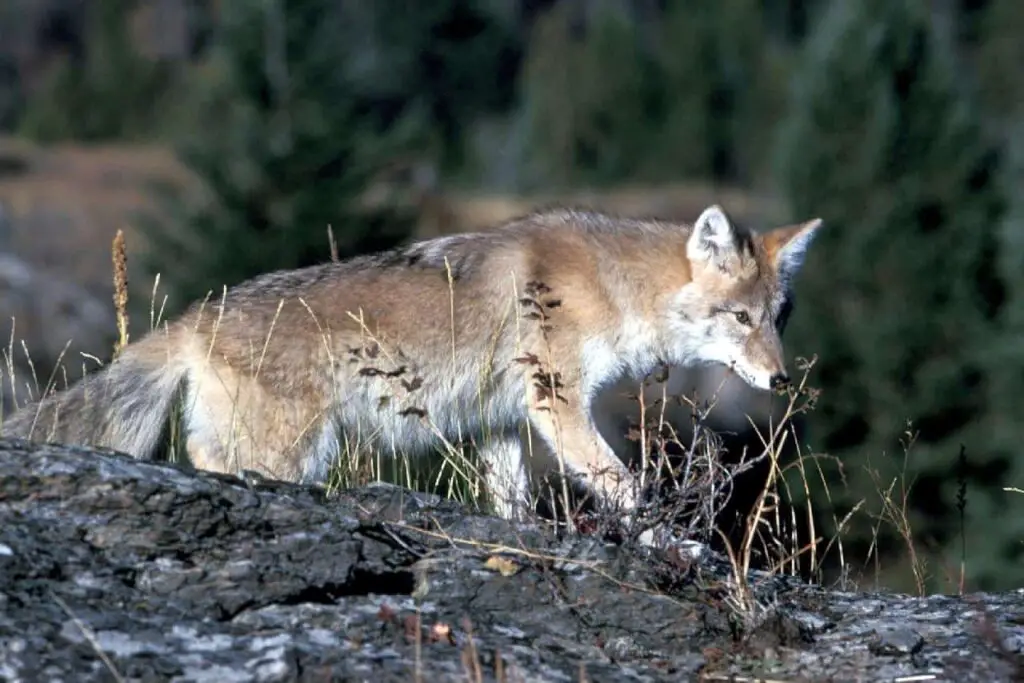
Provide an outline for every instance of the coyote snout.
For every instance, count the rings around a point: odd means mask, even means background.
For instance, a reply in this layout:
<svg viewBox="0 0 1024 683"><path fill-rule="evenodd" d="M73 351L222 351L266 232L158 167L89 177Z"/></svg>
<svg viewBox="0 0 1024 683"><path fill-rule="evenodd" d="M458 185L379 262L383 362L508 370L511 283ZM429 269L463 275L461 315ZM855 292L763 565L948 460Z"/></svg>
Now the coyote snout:
<svg viewBox="0 0 1024 683"><path fill-rule="evenodd" d="M779 334L774 330L763 331L756 330L746 336L734 336L726 332L718 333L703 359L706 362L722 362L749 385L760 390L776 390L788 384L789 379L783 358L783 350Z"/></svg>
<svg viewBox="0 0 1024 683"><path fill-rule="evenodd" d="M781 334L771 316L766 315L758 328L749 331L741 346L729 366L742 378L753 387L764 390L774 390L787 384L789 380L785 364ZM725 340L724 345L728 346L729 342Z"/></svg>

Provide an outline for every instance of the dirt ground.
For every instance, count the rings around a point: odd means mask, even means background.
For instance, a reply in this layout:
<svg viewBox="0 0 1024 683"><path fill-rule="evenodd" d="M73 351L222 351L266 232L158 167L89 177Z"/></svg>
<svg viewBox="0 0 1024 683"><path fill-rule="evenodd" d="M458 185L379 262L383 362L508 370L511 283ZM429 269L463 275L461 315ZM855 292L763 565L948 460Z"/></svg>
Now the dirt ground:
<svg viewBox="0 0 1024 683"><path fill-rule="evenodd" d="M149 147L59 145L42 147L8 138L0 138L0 207L9 214L10 231L0 237L0 249L13 254L34 266L49 270L99 296L108 296L111 291L111 243L118 229L124 229L129 258L140 251L144 241L135 224L135 214L152 206L145 184L153 179L185 184L191 179L167 148Z"/></svg>

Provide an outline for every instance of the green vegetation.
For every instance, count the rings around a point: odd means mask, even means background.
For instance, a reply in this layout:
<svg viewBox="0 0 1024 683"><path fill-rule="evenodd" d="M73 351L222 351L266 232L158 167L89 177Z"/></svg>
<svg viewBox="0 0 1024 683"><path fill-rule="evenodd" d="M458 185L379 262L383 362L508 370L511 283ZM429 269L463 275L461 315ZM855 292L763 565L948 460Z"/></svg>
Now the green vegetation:
<svg viewBox="0 0 1024 683"><path fill-rule="evenodd" d="M552 182L562 185L685 178L751 181L762 165L769 132L781 113L783 49L772 45L762 28L759 4L752 0L702 0L671 4L665 16L640 25L615 3L598 3L581 39L576 7L570 3L560 5L538 21L533 33L522 85L524 115L529 124L526 154L531 163L530 187Z"/></svg>
<svg viewBox="0 0 1024 683"><path fill-rule="evenodd" d="M148 264L170 284L179 304L202 298L212 289L215 301L223 288L268 270L297 267L327 260L330 254L327 227L332 226L341 258L368 250L390 247L407 236L409 220L396 216L360 214L355 203L383 162L399 150L413 121L386 128L368 112L366 99L352 84L350 30L340 9L319 0L289 0L277 3L234 3L225 7L220 40L208 57L206 82L195 98L193 132L178 143L179 157L204 185L198 201L183 201L180 191L163 190L163 211L148 232L152 242Z"/></svg>
<svg viewBox="0 0 1024 683"><path fill-rule="evenodd" d="M89 48L80 62L63 55L41 86L41 91L28 102L18 129L27 136L44 142L69 138L88 141L138 139L164 124L162 116L173 83L174 71L169 65L142 56L129 35L129 13L138 6L137 0L106 0L91 5L87 14L84 39Z"/></svg>
<svg viewBox="0 0 1024 683"><path fill-rule="evenodd" d="M1006 474L1024 476L1021 460L991 441L991 421L1002 409L994 389L1000 373L1009 371L987 360L1002 332L1001 318L1010 304L997 259L1007 203L997 142L984 133L978 111L959 89L950 46L922 4L909 0L857 0L832 8L811 37L794 82L792 114L781 134L780 177L794 215L823 215L828 220L801 279L789 345L820 354L817 378L827 397L810 423L809 444L841 459L849 486L833 493L850 506L873 488L872 469L885 485L902 470L902 439L908 428L917 435L906 462L907 477L917 478L912 497L916 538L942 547L958 536L956 500L959 446L967 445L968 481L974 513L970 527L973 579L987 586L1009 570L996 559L1020 541L1024 526L1011 519L993 529L990 521L1007 502L992 490ZM872 541L869 528L857 539L865 550ZM1024 580L1018 565L1011 580ZM869 496L869 510L880 503Z"/></svg>

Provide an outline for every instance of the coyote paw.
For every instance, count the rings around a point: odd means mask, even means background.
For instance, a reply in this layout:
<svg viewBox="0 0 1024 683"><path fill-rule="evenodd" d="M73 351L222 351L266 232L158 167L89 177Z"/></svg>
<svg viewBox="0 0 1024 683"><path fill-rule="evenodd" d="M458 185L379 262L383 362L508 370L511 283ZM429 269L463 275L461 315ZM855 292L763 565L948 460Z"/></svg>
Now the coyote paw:
<svg viewBox="0 0 1024 683"><path fill-rule="evenodd" d="M706 545L700 542L682 538L674 534L666 527L659 527L646 530L640 534L639 539L640 543L646 546L677 550L683 558L693 561L698 561L703 557L706 551Z"/></svg>

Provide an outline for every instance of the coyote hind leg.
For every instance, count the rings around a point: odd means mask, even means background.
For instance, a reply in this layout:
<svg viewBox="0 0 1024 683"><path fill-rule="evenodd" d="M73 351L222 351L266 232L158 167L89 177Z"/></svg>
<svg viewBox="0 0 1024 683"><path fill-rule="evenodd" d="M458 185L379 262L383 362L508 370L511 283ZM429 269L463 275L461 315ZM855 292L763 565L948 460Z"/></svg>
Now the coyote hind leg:
<svg viewBox="0 0 1024 683"><path fill-rule="evenodd" d="M330 448L329 436L335 431L324 427L330 422L326 413L313 403L309 405L272 394L250 378L222 370L217 376L205 372L200 382L189 382L184 405L184 422L188 454L194 466L200 469L236 474L241 470L253 470L262 475L286 481L299 482L305 475L310 462L317 460L315 469L320 470L321 450Z"/></svg>
<svg viewBox="0 0 1024 683"><path fill-rule="evenodd" d="M485 484L496 515L507 520L522 520L530 508L529 481L525 467L523 445L518 434L510 433L493 437L480 447L479 454L484 467Z"/></svg>

